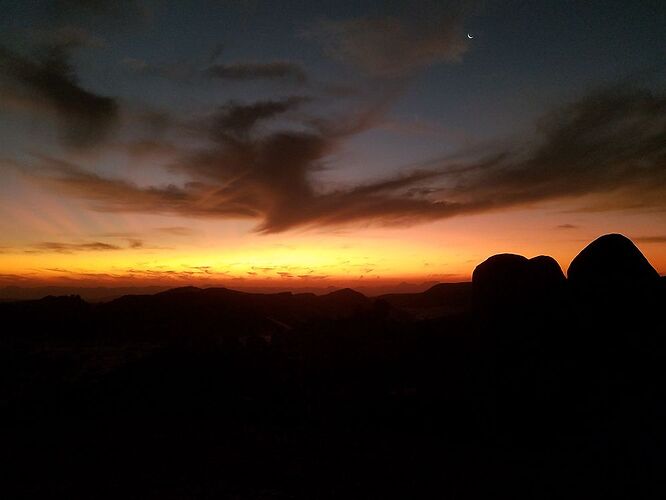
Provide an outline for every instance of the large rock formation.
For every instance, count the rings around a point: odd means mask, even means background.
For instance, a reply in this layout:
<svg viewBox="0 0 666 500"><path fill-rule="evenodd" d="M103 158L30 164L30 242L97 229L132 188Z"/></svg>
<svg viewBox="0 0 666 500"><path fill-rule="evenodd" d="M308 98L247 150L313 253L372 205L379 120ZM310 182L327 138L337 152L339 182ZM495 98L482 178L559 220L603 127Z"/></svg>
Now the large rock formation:
<svg viewBox="0 0 666 500"><path fill-rule="evenodd" d="M544 300L551 294L560 290L565 281L564 275L559 265L552 257L540 256L530 259L514 254L499 254L491 257L476 267L472 275L474 303L476 310L485 311L518 310L527 304Z"/></svg>
<svg viewBox="0 0 666 500"><path fill-rule="evenodd" d="M657 272L631 240L620 234L607 234L596 239L581 251L572 261L568 270L568 278L571 285L577 289L618 289L632 290L655 286L660 278Z"/></svg>

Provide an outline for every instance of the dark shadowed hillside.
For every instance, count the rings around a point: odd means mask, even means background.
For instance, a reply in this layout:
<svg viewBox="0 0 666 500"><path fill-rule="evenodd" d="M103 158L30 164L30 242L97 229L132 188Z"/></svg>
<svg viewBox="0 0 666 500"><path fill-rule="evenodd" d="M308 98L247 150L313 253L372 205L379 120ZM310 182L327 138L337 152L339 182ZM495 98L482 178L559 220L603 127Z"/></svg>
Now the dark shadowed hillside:
<svg viewBox="0 0 666 500"><path fill-rule="evenodd" d="M443 283L435 285L421 293L399 293L382 295L376 298L384 301L393 307L410 313L419 318L433 318L458 314L467 313L471 308L472 284L468 282L460 283Z"/></svg>
<svg viewBox="0 0 666 500"><path fill-rule="evenodd" d="M159 286L141 287L76 287L54 286L30 287L10 286L0 287L0 300L4 301L29 300L34 300L50 296L79 295L85 300L91 302L103 302L112 300L128 294L154 294L168 289L168 287Z"/></svg>
<svg viewBox="0 0 666 500"><path fill-rule="evenodd" d="M571 263L568 280L554 259L503 254L491 257L476 268L472 283L439 284L422 293L386 295L372 299L347 288L326 295L245 293L221 288L179 288L151 295L129 295L103 304L91 304L74 295L0 304L0 404L3 471L0 487L6 498L137 499L227 498L232 499L446 498L465 499L510 498L663 498L666 436L666 321L663 314L666 287L639 251L626 237L614 235L597 239Z"/></svg>

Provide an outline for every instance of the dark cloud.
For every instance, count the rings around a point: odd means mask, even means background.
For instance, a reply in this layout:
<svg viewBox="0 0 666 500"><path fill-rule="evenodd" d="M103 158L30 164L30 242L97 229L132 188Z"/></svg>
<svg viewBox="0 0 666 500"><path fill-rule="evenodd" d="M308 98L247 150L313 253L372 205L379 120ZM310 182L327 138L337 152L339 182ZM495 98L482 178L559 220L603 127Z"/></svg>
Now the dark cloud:
<svg viewBox="0 0 666 500"><path fill-rule="evenodd" d="M345 139L376 124L377 110L364 110L346 119L311 120L292 129L281 128L276 131L260 131L256 125L263 120L275 118L292 109L292 105L278 104L232 105L220 111L217 120L207 121L213 145L205 150L183 155L170 167L191 180L181 186L140 187L123 180L105 178L65 163L47 159L48 169L39 178L60 190L88 201L95 210L162 213L201 217L230 218L242 217L257 220L259 232L279 232L298 227L326 227L350 224L402 224L528 205L559 198L594 200L596 208L666 207L666 99L661 93L625 86L599 91L547 115L538 125L536 138L488 155L484 149L481 158L458 157L428 163L428 167L357 185L328 189L317 182L316 174Z"/></svg>
<svg viewBox="0 0 666 500"><path fill-rule="evenodd" d="M182 151L179 147L164 140L159 140L154 137L149 139L142 139L121 143L111 144L114 148L120 151L133 161L141 162L146 161L156 161L168 160L178 155Z"/></svg>
<svg viewBox="0 0 666 500"><path fill-rule="evenodd" d="M188 183L181 187L173 185L143 188L122 179L109 179L84 170L75 165L50 159L45 159L45 166L37 179L45 185L69 195L88 200L94 210L105 212L137 212L178 214L202 217L208 216L227 217L258 217L258 213L243 205L234 206L229 203L221 203L215 194L219 187L215 185L193 182Z"/></svg>
<svg viewBox="0 0 666 500"><path fill-rule="evenodd" d="M272 100L260 101L250 104L242 104L231 102L219 108L207 125L212 131L214 139L225 141L231 137L244 137L260 122L274 118L296 108L308 99L304 97L296 96L281 100Z"/></svg>
<svg viewBox="0 0 666 500"><path fill-rule="evenodd" d="M666 96L660 92L623 85L594 92L578 101L551 112L538 123L536 139L526 144L517 144L514 148L501 151L483 161L472 162L461 168L452 170L441 194L452 201L464 204L483 202L491 209L533 203L556 198L570 198L596 195L597 200L589 203L588 207L600 210L666 206Z"/></svg>
<svg viewBox="0 0 666 500"><path fill-rule="evenodd" d="M331 145L319 136L282 133L268 138L245 152L257 163L239 164L227 163L229 153L222 151L219 156L210 156L207 163L193 162L183 166L193 176L207 178L207 182L190 182L181 187L171 186L143 188L123 180L103 178L72 165L54 163L39 176L40 182L63 193L88 200L92 209L105 212L146 212L198 217L227 218L246 218L260 220L258 230L262 232L278 232L300 226L340 225L358 222L406 223L452 215L461 211L461 207L448 203L408 197L404 189L434 178L441 174L429 172L415 172L390 179L326 193L318 193L309 180L309 175Z"/></svg>
<svg viewBox="0 0 666 500"><path fill-rule="evenodd" d="M102 140L116 123L118 116L118 104L114 99L98 95L81 87L73 69L68 60L68 49L57 44L43 49L35 57L29 58L0 46L0 96L4 99L24 102L30 109L54 113L61 125L62 138L68 145L80 147L91 146Z"/></svg>
<svg viewBox="0 0 666 500"><path fill-rule="evenodd" d="M236 81L263 80L286 80L301 84L307 82L307 76L303 68L297 63L286 61L272 61L263 63L257 62L241 62L225 64L212 64L203 72L207 77L216 79Z"/></svg>
<svg viewBox="0 0 666 500"><path fill-rule="evenodd" d="M367 17L334 21L321 21L303 34L307 37L319 41L328 55L342 62L350 64L373 76L384 77L395 77L436 63L458 61L467 49L468 41L463 30L463 22L469 11L469 2L452 1L442 2L435 8L429 1L420 7L415 4L410 4L410 11L394 17L371 18Z"/></svg>
<svg viewBox="0 0 666 500"><path fill-rule="evenodd" d="M577 229L578 227L577 225L567 224L556 225L556 229L566 230L573 229Z"/></svg>

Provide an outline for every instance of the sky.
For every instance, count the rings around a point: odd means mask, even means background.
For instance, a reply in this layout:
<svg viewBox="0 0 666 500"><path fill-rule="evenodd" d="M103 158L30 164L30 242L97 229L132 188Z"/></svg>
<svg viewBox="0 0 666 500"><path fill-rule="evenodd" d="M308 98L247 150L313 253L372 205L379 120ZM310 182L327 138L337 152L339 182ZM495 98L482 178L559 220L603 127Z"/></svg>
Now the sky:
<svg viewBox="0 0 666 500"><path fill-rule="evenodd" d="M595 237L615 231L631 237L662 276L666 269L666 5L660 1L441 1L437 2L271 1L46 0L29 2L0 0L0 264L0 285L78 284L82 286L183 285L271 286L289 288L469 280L474 267L492 254L553 255L565 271L575 255Z"/></svg>

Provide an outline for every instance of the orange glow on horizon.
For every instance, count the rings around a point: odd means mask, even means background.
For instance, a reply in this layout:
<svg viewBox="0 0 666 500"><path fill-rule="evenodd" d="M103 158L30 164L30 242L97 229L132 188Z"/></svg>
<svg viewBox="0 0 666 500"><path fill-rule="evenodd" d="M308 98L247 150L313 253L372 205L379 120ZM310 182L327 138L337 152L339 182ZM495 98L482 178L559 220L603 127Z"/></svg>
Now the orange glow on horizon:
<svg viewBox="0 0 666 500"><path fill-rule="evenodd" d="M341 286L405 282L414 283L467 281L477 264L496 253L516 253L530 257L542 254L554 256L565 272L570 262L583 247L601 234L618 231L632 238L660 274L666 274L666 243L658 238L640 238L654 234L654 228L666 222L662 213L566 213L559 204L456 218L406 227L343 227L260 235L254 231L255 222L246 220L207 220L124 213L102 213L84 209L80 204L51 196L42 191L26 189L18 182L15 189L23 204L0 202L0 208L10 216L0 221L0 285L34 286L44 284L95 286L191 285L212 286L259 286L290 288ZM102 244L106 249L89 248L90 244ZM63 245L58 251L50 247Z"/></svg>
<svg viewBox="0 0 666 500"><path fill-rule="evenodd" d="M5 248L0 254L0 284L31 286L44 284L94 286L180 286L184 285L299 288L337 286L369 286L405 282L414 283L468 281L476 265L495 253L517 253L530 257L542 254L553 255L565 272L573 257L598 234L588 235L581 231L556 231L551 228L532 228L531 216L527 211L456 219L406 228L364 228L344 232L261 235L252 232L248 224L242 224L225 234L212 230L204 223L194 227L189 237L146 230L148 222L139 218L126 217L132 231L109 233L98 231L87 237L82 230L77 238L60 239L71 243L58 251L40 248L32 244ZM663 242L636 241L637 245L661 275L666 269L666 246ZM77 246L94 241L115 248L79 250ZM43 236L44 241L55 240L60 232ZM132 247L132 242L140 240L142 244ZM540 226L542 219L537 217L534 221ZM103 220L92 219L102 226Z"/></svg>

